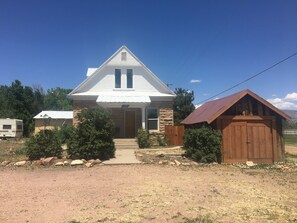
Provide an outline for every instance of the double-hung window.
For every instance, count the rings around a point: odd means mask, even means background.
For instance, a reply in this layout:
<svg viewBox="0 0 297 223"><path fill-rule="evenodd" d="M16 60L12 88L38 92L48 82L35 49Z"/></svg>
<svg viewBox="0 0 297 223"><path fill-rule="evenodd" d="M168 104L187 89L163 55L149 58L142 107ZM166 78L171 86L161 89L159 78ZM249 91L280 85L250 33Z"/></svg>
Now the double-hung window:
<svg viewBox="0 0 297 223"><path fill-rule="evenodd" d="M147 129L150 130L158 130L158 109L154 108L148 108L147 111Z"/></svg>
<svg viewBox="0 0 297 223"><path fill-rule="evenodd" d="M121 88L121 69L115 69L115 88Z"/></svg>
<svg viewBox="0 0 297 223"><path fill-rule="evenodd" d="M133 70L131 69L127 69L127 88L133 88Z"/></svg>

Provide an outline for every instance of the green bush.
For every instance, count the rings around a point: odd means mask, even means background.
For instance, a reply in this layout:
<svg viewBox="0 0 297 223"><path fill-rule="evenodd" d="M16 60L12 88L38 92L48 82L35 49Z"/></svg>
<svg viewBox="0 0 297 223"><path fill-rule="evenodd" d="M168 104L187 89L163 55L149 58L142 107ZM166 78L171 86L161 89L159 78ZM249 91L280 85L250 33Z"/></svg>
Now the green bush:
<svg viewBox="0 0 297 223"><path fill-rule="evenodd" d="M86 109L82 110L82 112L78 114L79 125L75 128L74 133L68 143L68 155L72 158L97 159L106 160L114 157L115 152L115 148L113 140L114 136L114 124L111 119L111 114L101 107L97 109Z"/></svg>
<svg viewBox="0 0 297 223"><path fill-rule="evenodd" d="M39 159L45 157L53 157L51 156L61 157L62 151L61 144L56 134L51 130L42 130L37 134L33 136L31 136L29 140L26 142L25 147L26 154L30 160L34 160Z"/></svg>
<svg viewBox="0 0 297 223"><path fill-rule="evenodd" d="M58 138L62 144L68 144L69 140L72 138L73 138L74 133L75 129L74 126L63 125L63 126L59 127L61 128L57 128L56 127L55 132Z"/></svg>
<svg viewBox="0 0 297 223"><path fill-rule="evenodd" d="M186 155L194 160L198 162L206 163L215 162L220 162L221 160L220 146L221 140L221 134L220 132L209 127L204 127L197 129L186 129L184 136L184 147L186 151Z"/></svg>
<svg viewBox="0 0 297 223"><path fill-rule="evenodd" d="M139 148L146 148L150 147L149 134L148 130L147 130L140 128L139 130L138 128L137 136L137 140Z"/></svg>

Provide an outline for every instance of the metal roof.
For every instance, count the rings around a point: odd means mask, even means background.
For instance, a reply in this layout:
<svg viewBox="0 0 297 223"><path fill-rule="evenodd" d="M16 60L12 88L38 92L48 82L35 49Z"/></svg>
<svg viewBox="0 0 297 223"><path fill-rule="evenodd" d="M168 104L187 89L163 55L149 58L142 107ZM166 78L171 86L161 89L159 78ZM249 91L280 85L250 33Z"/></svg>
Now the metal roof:
<svg viewBox="0 0 297 223"><path fill-rule="evenodd" d="M206 122L209 124L212 122L221 115L232 106L246 95L249 95L271 109L272 110L285 119L289 119L290 117L286 114L274 106L264 99L247 89L228 96L223 98L211 101L206 103L199 107L195 110L187 117L182 121L182 124L193 124L197 123Z"/></svg>
<svg viewBox="0 0 297 223"><path fill-rule="evenodd" d="M48 118L55 119L73 119L73 111L43 111L41 112L35 116L34 115L34 119L44 119Z"/></svg>
<svg viewBox="0 0 297 223"><path fill-rule="evenodd" d="M102 103L106 102L107 103L150 103L151 101L149 96L141 96L123 95L116 95L118 96L112 95L99 95L96 101L98 103Z"/></svg>

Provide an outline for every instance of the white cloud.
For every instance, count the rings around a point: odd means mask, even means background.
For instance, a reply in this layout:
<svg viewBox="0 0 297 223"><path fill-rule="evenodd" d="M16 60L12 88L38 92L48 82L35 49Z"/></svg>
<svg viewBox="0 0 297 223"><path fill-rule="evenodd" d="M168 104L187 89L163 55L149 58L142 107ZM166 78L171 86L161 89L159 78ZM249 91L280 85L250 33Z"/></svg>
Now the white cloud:
<svg viewBox="0 0 297 223"><path fill-rule="evenodd" d="M297 100L297 93L295 92L294 92L290 94L287 94L285 98L286 100L290 100L294 101Z"/></svg>
<svg viewBox="0 0 297 223"><path fill-rule="evenodd" d="M202 81L201 80L193 79L189 81L191 82L189 83L201 83Z"/></svg>
<svg viewBox="0 0 297 223"><path fill-rule="evenodd" d="M291 101L297 101L297 93L290 93L292 94L288 94L283 98L274 98L268 99L266 100L275 106L280 109L296 109L297 107L297 102L295 103Z"/></svg>

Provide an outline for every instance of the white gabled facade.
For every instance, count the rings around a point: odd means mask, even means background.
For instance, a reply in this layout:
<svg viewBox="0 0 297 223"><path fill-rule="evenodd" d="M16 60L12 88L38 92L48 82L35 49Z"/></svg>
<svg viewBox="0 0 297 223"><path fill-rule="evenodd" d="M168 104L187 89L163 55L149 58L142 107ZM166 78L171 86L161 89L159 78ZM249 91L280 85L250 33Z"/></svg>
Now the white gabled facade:
<svg viewBox="0 0 297 223"><path fill-rule="evenodd" d="M154 123L154 130L158 132L163 131L163 124L164 124L160 118L162 107L160 104L167 104L167 110L172 110L172 103L176 95L154 74L125 46L122 46L106 61L99 68L89 68L87 72L87 78L68 95L73 99L75 109L79 110L82 107L94 107L96 105L111 109L112 113L120 112L115 109L122 110L124 122L118 121L119 127L130 131L127 127L125 118L126 111L134 111L142 114L134 114L136 120L137 116L141 116L141 126L136 125L134 131L136 135L136 129L140 127L144 128L148 128L147 124L154 122L147 116L152 114L153 108L157 109L158 117L158 126ZM128 136L123 129L120 135L120 137ZM173 112L167 120L172 119L171 123L173 123ZM155 116L156 110L153 116Z"/></svg>

